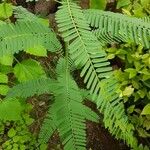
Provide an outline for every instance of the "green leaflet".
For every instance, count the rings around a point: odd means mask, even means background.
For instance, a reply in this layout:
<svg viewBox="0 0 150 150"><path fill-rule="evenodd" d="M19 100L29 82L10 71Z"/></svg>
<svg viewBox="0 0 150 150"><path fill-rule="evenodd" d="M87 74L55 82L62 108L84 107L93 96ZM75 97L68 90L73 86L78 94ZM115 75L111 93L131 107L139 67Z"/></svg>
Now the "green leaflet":
<svg viewBox="0 0 150 150"><path fill-rule="evenodd" d="M1 51L0 52L0 56L3 56L8 54L11 55L20 51L21 50L25 50L29 48L33 47L36 45L40 45L44 46L47 50L53 52L57 51L61 49L61 45L57 38L56 37L55 33L52 32L50 28L47 27L39 22L38 23L35 21L17 21L19 22L15 22L15 24L10 23L6 24L2 24L0 27L0 33L1 37L0 46Z"/></svg>
<svg viewBox="0 0 150 150"><path fill-rule="evenodd" d="M7 75L0 72L0 83L7 83L8 81L8 76Z"/></svg>
<svg viewBox="0 0 150 150"><path fill-rule="evenodd" d="M59 134L63 145L65 150L70 150L82 149L84 150L86 146L86 128L85 119L90 120L96 122L98 122L98 115L86 106L82 104L83 101L85 96L82 95L80 90L70 74L70 64L71 62L64 60L66 59L62 59L58 61L57 70L57 80L54 81L54 80L42 78L40 79L27 81L20 84L12 88L9 92L7 96L7 98L12 97L21 97L25 98L31 96L35 94L50 93L54 94L55 100L51 107L50 107L48 111L47 116L44 121L39 135L39 144L43 145L43 144L48 142L49 139L56 129L59 131ZM86 93L83 94L86 95Z"/></svg>
<svg viewBox="0 0 150 150"><path fill-rule="evenodd" d="M34 22L34 21L42 24L48 27L49 27L49 20L44 18L37 17L37 16L30 12L26 9L21 6L16 6L18 7L14 6L13 9L15 17L19 20L17 21L29 21Z"/></svg>
<svg viewBox="0 0 150 150"><path fill-rule="evenodd" d="M143 110L141 114L144 115L150 115L150 103L146 105Z"/></svg>
<svg viewBox="0 0 150 150"><path fill-rule="evenodd" d="M2 65L11 66L12 66L13 60L13 55L5 55L1 57L0 58L0 62Z"/></svg>
<svg viewBox="0 0 150 150"><path fill-rule="evenodd" d="M36 61L31 59L27 59L29 60L25 60L20 63L17 64L14 68L14 73L17 78L19 82L23 82L25 81L39 78L43 76L44 78L45 74L45 73L39 62Z"/></svg>
<svg viewBox="0 0 150 150"><path fill-rule="evenodd" d="M36 46L29 48L25 51L28 53L36 56L44 56L42 57L47 56L47 50L41 45L36 45Z"/></svg>
<svg viewBox="0 0 150 150"><path fill-rule="evenodd" d="M131 2L130 0L118 0L117 5L118 10L120 8L128 5L132 3Z"/></svg>

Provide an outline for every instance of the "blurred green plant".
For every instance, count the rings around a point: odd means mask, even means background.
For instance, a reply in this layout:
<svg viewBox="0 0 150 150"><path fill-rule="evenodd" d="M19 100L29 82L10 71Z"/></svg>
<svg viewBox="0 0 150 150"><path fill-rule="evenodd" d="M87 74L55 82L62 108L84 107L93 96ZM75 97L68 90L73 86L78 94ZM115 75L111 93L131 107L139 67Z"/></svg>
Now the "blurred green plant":
<svg viewBox="0 0 150 150"><path fill-rule="evenodd" d="M16 104L16 106L14 102L14 105L16 109L17 105L21 109L17 108L17 109L21 110L16 112L17 116L15 116L15 110L14 108L13 111L14 112L10 112L11 111L10 107L6 107L8 108L4 110L7 111L9 111L9 116L13 114L10 113L13 113L14 114L13 117L7 117L7 121L5 117L3 120L1 116L0 120L1 118L0 125L0 149L7 150L25 150L27 149L34 150L36 145L36 137L30 132L28 127L33 123L34 119L30 117L30 111L32 110L32 106L29 104L20 104L19 106L15 100ZM13 100L9 100L8 103L11 103L12 101ZM11 104L11 108L13 107ZM10 106L9 104L8 106ZM19 114L19 118L18 116Z"/></svg>
<svg viewBox="0 0 150 150"><path fill-rule="evenodd" d="M119 66L121 65L121 68L115 71L115 75L120 82L120 93L120 97L123 97L124 101L125 104L126 102L127 110L128 114L130 117L131 122L134 124L138 132L139 136L146 138L146 137L150 137L150 131L149 133L150 125L150 118L148 109L150 108L149 106L150 98L150 55L149 50L145 50L141 45L137 46L133 44L120 44L122 45L117 45L107 49L108 55L108 59L115 60L119 64L115 64ZM119 57L119 62L118 60Z"/></svg>
<svg viewBox="0 0 150 150"><path fill-rule="evenodd" d="M107 4L107 0L90 0L90 8L97 9L105 10Z"/></svg>
<svg viewBox="0 0 150 150"><path fill-rule="evenodd" d="M117 0L117 9L120 9L121 8L125 14L132 15L138 17L144 17L150 15L150 0Z"/></svg>

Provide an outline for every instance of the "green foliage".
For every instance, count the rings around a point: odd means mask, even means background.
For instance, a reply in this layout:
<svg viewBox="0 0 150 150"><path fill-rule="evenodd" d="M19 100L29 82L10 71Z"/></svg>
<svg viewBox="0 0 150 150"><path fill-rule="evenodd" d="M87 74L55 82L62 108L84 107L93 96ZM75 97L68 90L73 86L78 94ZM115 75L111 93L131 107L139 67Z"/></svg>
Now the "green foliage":
<svg viewBox="0 0 150 150"><path fill-rule="evenodd" d="M13 56L11 55L5 55L1 57L0 58L0 64L8 66L12 66L13 62Z"/></svg>
<svg viewBox="0 0 150 150"><path fill-rule="evenodd" d="M49 51L55 52L61 48L61 46L55 35L46 25L40 22L39 20L37 25L37 17L36 17L30 13L28 13L21 7L13 7L14 12L16 16L16 18L18 14L18 19L16 23L14 24L9 23L7 24L3 22L1 25L0 34L2 39L0 43L1 46L0 47L1 49L0 56L3 56L7 54L12 54L16 53L20 50L25 50L33 48L38 45L41 46L41 45L45 47ZM28 18L28 20L22 19L21 15L22 16L25 18ZM14 43L18 43L14 45L11 44ZM27 13L27 17L25 17L23 16L26 16L26 12ZM31 16L33 17L28 17ZM36 19L31 19L34 18Z"/></svg>
<svg viewBox="0 0 150 150"><path fill-rule="evenodd" d="M120 8L128 5L132 3L131 2L130 0L116 0L118 1L117 4L117 8Z"/></svg>
<svg viewBox="0 0 150 150"><path fill-rule="evenodd" d="M39 22L39 23L44 25L49 26L49 22L48 19L45 19L37 17L26 9L20 6L15 7L14 5L13 9L15 18L17 18L17 21L26 21L37 22L35 23Z"/></svg>
<svg viewBox="0 0 150 150"><path fill-rule="evenodd" d="M150 0L133 0L135 1L131 0L118 0L117 4L117 8L122 8L122 9L124 13L129 15L133 15L137 17L144 17L149 15L150 13Z"/></svg>
<svg viewBox="0 0 150 150"><path fill-rule="evenodd" d="M150 29L150 24L146 22L145 23L142 19L134 18L136 17L131 17L124 15L116 13L110 12L106 12L98 10L88 10L86 11L85 12L85 16L90 26L94 28L94 31L93 31L100 41L101 42L104 44L108 43L121 42L121 41L130 43L134 43L138 45L140 44L147 49L150 48L149 37L150 37L149 33Z"/></svg>
<svg viewBox="0 0 150 150"><path fill-rule="evenodd" d="M0 120L3 121L20 120L21 118L21 113L23 108L20 103L18 99L8 99L6 100L1 100L0 105Z"/></svg>
<svg viewBox="0 0 150 150"><path fill-rule="evenodd" d="M100 109L100 110L104 115L104 119L105 127L108 128L111 133L118 138L125 140L127 143L133 147L136 147L137 143L137 141L135 137L133 136L133 132L134 128L132 124L128 122L128 117L125 112L124 109L124 105L120 97L119 98L119 94L113 92L118 90L119 85L117 80L113 77L112 78L103 80L101 87L102 87L97 101L97 104ZM114 113L115 111L115 115ZM117 134L116 132L117 130Z"/></svg>
<svg viewBox="0 0 150 150"><path fill-rule="evenodd" d="M149 94L148 90L149 86L149 57L148 50L150 47L150 27L148 18L140 19L119 14L97 10L90 10L82 11L78 5L69 0L63 0L56 14L56 20L58 25L58 29L65 43L65 59L60 59L57 65L56 74L56 80L47 78L45 73L39 62L32 59L24 60L20 63L16 57L13 61L13 54L23 50L31 55L40 56L46 56L46 49L51 52L55 52L61 49L61 45L56 36L41 20L21 7L13 7L14 15L17 20L14 24L10 22L9 18L12 14L1 17L9 20L9 23L4 22L0 22L0 35L1 39L0 44L0 57L0 62L3 67L0 74L2 78L0 91L1 95L5 96L9 87L8 73L13 73L15 78L21 83L12 87L8 93L6 100L2 100L2 109L6 105L7 109L13 106L16 110L25 105L23 102L19 107L17 103L12 100L8 101L8 98L18 97L24 98L45 93L54 95L54 100L49 108L47 115L44 121L39 134L38 146L42 149L46 149L45 144L56 130L59 132L60 138L65 150L86 150L86 119L97 122L98 117L95 113L83 104L85 95L86 95L78 86L71 74L72 61L75 68L81 69L80 76L84 78L84 82L92 95L93 102L96 103L99 110L104 116L104 125L117 139L121 139L127 143L130 147L136 150L139 149L147 150L148 146L138 145L134 130L138 131L139 136L144 137L149 137L148 133L150 121L147 111L147 106L149 109ZM22 149L35 149L32 142L30 143L32 136L28 135L22 137L24 140L20 143L20 132L18 133L15 126L11 126L7 134L8 142L4 143L7 149L12 149L12 144L16 146L16 141L19 146L22 145ZM107 49L106 44L115 44L119 42L125 42L134 43L141 46L132 49L124 48L113 48ZM109 60L117 57L125 62L124 70L113 72ZM26 125L30 125L30 120L22 119L27 115L21 115L19 126L22 126L22 121L24 120ZM130 5L129 1L119 1L118 8ZM143 111L136 108L136 103L143 99ZM148 4L144 0L139 2L144 6L144 11ZM91 7L95 7L96 1L91 1ZM123 103L128 103L127 113ZM147 51L142 52L143 46ZM8 117L10 114L4 114ZM90 31L92 27L93 32Z"/></svg>
<svg viewBox="0 0 150 150"><path fill-rule="evenodd" d="M39 45L40 46L35 46L32 48L27 49L26 52L33 55L38 56L44 56L42 57L46 56L45 57L47 56L47 51L44 47Z"/></svg>
<svg viewBox="0 0 150 150"><path fill-rule="evenodd" d="M8 82L8 78L7 75L6 75L2 73L0 73L0 83L7 83Z"/></svg>
<svg viewBox="0 0 150 150"><path fill-rule="evenodd" d="M37 94L37 88L39 91L38 87L39 87L44 91L41 92L49 92L42 89L48 89L53 93L55 97L55 101L49 109L47 116L44 122L39 135L39 144L43 144L48 142L49 139L57 128L58 131L65 149L67 150L74 149L85 149L86 145L86 133L85 129L86 129L85 119L91 120L97 122L98 118L98 116L87 107L86 106L82 104L83 100L82 96L79 89L77 85L71 76L69 70L69 66L67 68L66 65L70 65L66 61L66 60L61 59L58 64L57 70L57 74L58 78L57 79L53 85L46 81L51 81L45 78L45 82L41 82L41 83L40 85L38 82L32 81L34 82L29 82L21 85L21 84L17 86L12 89L12 93L15 95L22 97L27 96L29 96L25 94L28 93L28 85L32 86L33 94L31 91L29 95L30 96L35 93ZM23 91L17 95L18 94L18 90ZM40 87L42 83L43 84L42 88ZM63 69L65 68L66 70Z"/></svg>
<svg viewBox="0 0 150 150"><path fill-rule="evenodd" d="M109 128L110 132L115 135L119 138L124 140L132 147L136 146L136 140L133 135L133 130L132 126L129 122L127 117L124 111L125 111L123 106L119 99L117 94L115 88L111 91L113 93L106 92L108 93L101 94L101 91L106 91L105 87L106 87L111 89L114 82L111 78L112 78L112 69L109 65L109 62L107 60L105 51L102 49L101 44L94 35L91 33L89 28L84 17L84 15L80 8L75 4L69 1L61 3L64 4L60 8L56 15L56 19L58 23L59 30L62 34L64 41L68 43L68 47L71 57L75 62L76 66L83 66L81 73L81 77L85 76L84 77L84 81L87 85L87 87L93 95L96 102L100 108L102 112L109 112L112 114L104 113L106 115L106 119L104 115L104 123L106 128ZM110 81L106 82L105 86L102 86L101 85L105 79ZM116 113L115 109L120 111L122 113ZM107 98L109 97L113 98L110 100ZM99 24L98 20L96 20L96 23ZM124 127L120 126L124 123ZM104 102L108 101L108 103ZM108 114L110 117L109 119ZM98 93L98 98L97 96Z"/></svg>
<svg viewBox="0 0 150 150"><path fill-rule="evenodd" d="M105 10L104 9L106 8L107 0L90 0L90 8L97 9Z"/></svg>
<svg viewBox="0 0 150 150"><path fill-rule="evenodd" d="M140 114L145 115L150 115L150 104L147 104L142 111L142 113Z"/></svg>
<svg viewBox="0 0 150 150"><path fill-rule="evenodd" d="M44 93L49 93L51 92L54 87L55 89L55 81L48 78L40 78L38 79L30 80L17 85L10 89L7 95L7 98L18 97L26 98L31 97L35 95L40 95Z"/></svg>
<svg viewBox="0 0 150 150"><path fill-rule="evenodd" d="M145 138L149 137L149 127L150 119L147 114L143 115L144 109L142 113L142 109L146 107L146 105L148 105L150 99L149 86L150 74L149 69L150 63L149 65L149 60L150 56L149 53L145 54L146 50L145 51L141 45L137 46L129 44L123 44L114 48L108 48L107 50L108 54L108 58L110 55L114 55L114 59L118 57L124 66L122 70L117 70L116 69L115 74L117 78L120 82L120 96L124 98L124 103L127 103L128 109L127 109L129 117L131 121L134 125L136 130L137 130L139 136Z"/></svg>
<svg viewBox="0 0 150 150"><path fill-rule="evenodd" d="M30 22L34 21L38 21L39 18L37 17L26 9L21 6L20 6L15 7L14 5L13 9L15 17L18 21L32 21Z"/></svg>
<svg viewBox="0 0 150 150"><path fill-rule="evenodd" d="M0 26L0 34L2 39L0 42L0 47L1 51L0 52L0 56L4 56L4 55L17 53L18 51L23 49L26 50L26 49L34 47L36 45L42 45L50 51L54 52L55 51L59 50L61 48L60 44L56 38L55 34L47 27L42 24L34 22L28 21L19 21L14 24L9 23L9 24L4 23L4 24ZM15 42L16 41L18 41L17 44L11 44Z"/></svg>
<svg viewBox="0 0 150 150"><path fill-rule="evenodd" d="M19 103L19 101L14 101L8 100L9 104L9 107L5 107L5 113L8 111L7 115L9 115L9 118L5 116L6 117L5 120L3 118L3 122L1 119L0 126L0 139L1 137L0 144L0 148L6 150L10 150L8 149L14 150L18 150L18 149L22 150L29 149L33 150L35 149L36 141L35 136L31 134L28 128L28 126L32 124L33 123L33 119L30 117L29 112L30 112L32 108L31 105L24 104L22 107ZM18 111L19 108L21 108L20 113L21 111L21 115ZM18 117L20 118L17 118Z"/></svg>

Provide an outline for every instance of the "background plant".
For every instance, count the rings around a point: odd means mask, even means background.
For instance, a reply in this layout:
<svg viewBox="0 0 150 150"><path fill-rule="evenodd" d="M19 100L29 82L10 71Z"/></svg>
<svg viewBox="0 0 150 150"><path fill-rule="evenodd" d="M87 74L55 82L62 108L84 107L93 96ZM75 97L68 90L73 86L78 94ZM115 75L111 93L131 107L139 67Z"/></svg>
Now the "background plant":
<svg viewBox="0 0 150 150"><path fill-rule="evenodd" d="M107 49L108 55L109 53L108 58L114 61L116 61L116 66L113 67L117 68L120 67L121 69L117 71L116 70L116 75L120 81L121 85L121 95L124 99L124 103L126 104L128 113L133 124L135 124L136 129L140 137L146 138L149 137L149 113L148 109L150 100L149 94L149 83L150 73L149 71L150 61L149 49L145 49L142 45L137 46L132 43L129 42L128 44L114 45L112 45L112 47ZM124 1L118 0L117 7L117 8L122 9L125 14L129 15L133 15L133 16L146 18L149 14L149 7L150 1ZM145 19L145 21L147 20L149 19Z"/></svg>

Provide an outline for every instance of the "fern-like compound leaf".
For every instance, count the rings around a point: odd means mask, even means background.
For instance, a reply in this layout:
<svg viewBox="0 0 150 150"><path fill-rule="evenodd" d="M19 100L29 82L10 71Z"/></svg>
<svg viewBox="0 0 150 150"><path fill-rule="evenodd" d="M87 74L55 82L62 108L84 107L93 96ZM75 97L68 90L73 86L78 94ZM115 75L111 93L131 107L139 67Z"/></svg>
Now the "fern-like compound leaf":
<svg viewBox="0 0 150 150"><path fill-rule="evenodd" d="M112 40L117 42L119 41L130 42L143 45L146 49L150 48L150 25L148 21L150 19L145 19L148 20L144 22L143 19L140 19L132 17L127 16L122 14L110 12L103 12L105 11L90 9L92 10L88 10L84 11L84 14L88 22L93 29L94 27L94 32L97 37L98 37L100 41L106 43L110 43Z"/></svg>
<svg viewBox="0 0 150 150"><path fill-rule="evenodd" d="M55 122L55 115L53 119L53 117L52 113L53 115L53 113L51 109L51 107L50 107L47 113L46 118L45 118L41 128L40 131L39 135L37 136L39 136L38 141L38 147L40 144L47 143L50 138L56 130L57 128L56 123L55 125L56 120Z"/></svg>
<svg viewBox="0 0 150 150"><path fill-rule="evenodd" d="M26 9L21 6L16 6L18 7L14 6L13 7L13 12L14 16L17 20L18 21L32 21L32 22L34 21L38 21L38 17L33 14Z"/></svg>
<svg viewBox="0 0 150 150"><path fill-rule="evenodd" d="M48 133L46 133L49 125L50 127L51 125L51 121L49 120L53 120L54 125L55 124L60 136L62 143L64 146L64 150L85 150L86 148L86 125L85 123L86 119L97 122L98 118L98 116L84 105L82 103L83 101L82 96L79 89L75 82L72 78L68 70L67 62L63 60L60 60L57 69L58 78L57 81L58 81L57 85L53 92L55 97L55 101L51 108L50 106L49 112L41 130L39 138L39 142L43 141L48 142L49 138L42 136ZM63 69L66 68L65 70Z"/></svg>
<svg viewBox="0 0 150 150"><path fill-rule="evenodd" d="M34 80L30 80L23 83L17 85L10 89L7 95L7 98L18 97L25 98L30 97L36 95L40 95L46 93L48 93L46 94L50 93L51 90L52 92L52 87L53 89L55 85L55 81L51 79L47 78L39 78L41 79Z"/></svg>
<svg viewBox="0 0 150 150"><path fill-rule="evenodd" d="M49 28L43 25L38 22L24 21L20 21L13 24L10 23L6 24L2 24L0 27L0 49L0 56L3 56L7 54L12 54L16 53L20 50L26 50L26 49L34 47L36 45L42 45L50 51L54 52L55 51L59 50L61 47L61 45L56 36Z"/></svg>
<svg viewBox="0 0 150 150"><path fill-rule="evenodd" d="M95 95L99 92L100 88L100 80L104 78L108 78L111 74L112 69L113 68L109 67L109 63L107 60L105 51L102 48L99 42L95 36L91 33L82 11L79 6L76 5L76 4L66 0L66 1L62 3L64 5L60 6L59 10L56 15L56 19L58 24L59 30L61 33L65 41L69 43L68 46L69 52L72 58L77 66L84 66L81 73L81 77L85 76L84 81L86 84L87 82L87 88Z"/></svg>

